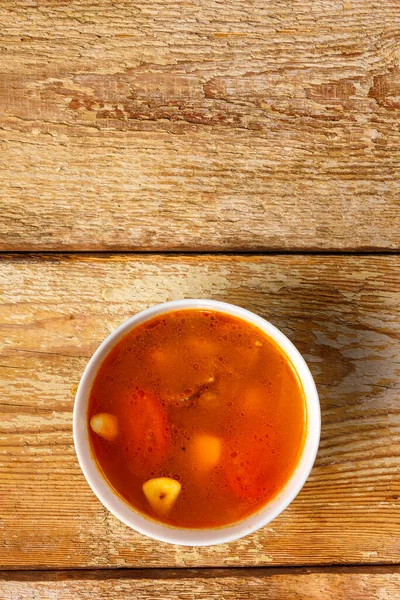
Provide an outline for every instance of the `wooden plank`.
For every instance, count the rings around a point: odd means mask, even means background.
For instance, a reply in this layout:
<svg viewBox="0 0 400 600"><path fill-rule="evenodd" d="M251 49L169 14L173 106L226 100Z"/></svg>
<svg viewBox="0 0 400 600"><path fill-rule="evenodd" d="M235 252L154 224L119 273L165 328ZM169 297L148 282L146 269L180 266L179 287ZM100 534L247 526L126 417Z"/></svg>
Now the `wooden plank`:
<svg viewBox="0 0 400 600"><path fill-rule="evenodd" d="M133 566L138 567L295 565L341 563L396 563L400 557L399 479L400 433L399 393L400 389L400 257L318 256L109 256L19 256L3 256L0 265L1 308L0 313L0 400L1 404L0 439L0 565L12 568ZM128 316L156 302L185 297L211 297L245 306L269 319L289 335L307 359L320 391L323 417L322 440L316 465L301 494L284 514L257 533L229 545L206 548L185 548L156 543L128 529L103 509L83 478L75 457L71 435L71 414L75 390L86 362L101 340Z"/></svg>
<svg viewBox="0 0 400 600"><path fill-rule="evenodd" d="M7 573L0 577L1 600L54 600L76 600L106 599L110 600L131 597L149 600L163 598L163 600L187 599L234 600L285 600L294 598L298 600L367 600L395 600L400 598L400 572L398 566L389 568L351 569L332 569L328 570L314 569L251 569L175 570L111 571L107 570L90 572L79 571Z"/></svg>
<svg viewBox="0 0 400 600"><path fill-rule="evenodd" d="M249 3L233 0L227 5L215 0L166 2L150 0L111 3L107 0L31 3L24 0L0 1L1 56L0 79L1 208L0 213L0 250L201 249L205 250L320 249L398 249L400 245L399 161L400 157L400 73L397 51L400 27L398 0L352 2L291 0L254 0Z"/></svg>

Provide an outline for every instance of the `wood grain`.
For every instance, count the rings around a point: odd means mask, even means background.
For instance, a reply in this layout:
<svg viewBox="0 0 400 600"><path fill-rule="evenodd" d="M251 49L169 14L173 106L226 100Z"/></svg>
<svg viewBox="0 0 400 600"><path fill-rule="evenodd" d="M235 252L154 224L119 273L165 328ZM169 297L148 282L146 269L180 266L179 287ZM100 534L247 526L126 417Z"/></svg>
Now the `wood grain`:
<svg viewBox="0 0 400 600"><path fill-rule="evenodd" d="M60 1L0 0L0 125L1 171L0 250L55 250L154 249L163 250L366 249L391 250L400 248L399 162L400 158L400 15L398 0L374 1L306 0L232 0L227 4L218 0L134 1L82 0Z"/></svg>
<svg viewBox="0 0 400 600"><path fill-rule="evenodd" d="M399 394L400 390L400 257L288 256L209 257L181 256L3 256L0 265L0 564L3 568L146 567L292 565L343 563L397 563L400 553L399 482L400 430ZM91 492L77 464L71 436L71 415L75 390L88 358L103 338L128 316L156 302L187 297L210 297L242 305L269 319L289 336L308 360L320 393L323 419L322 438L316 465L303 491L284 514L255 534L231 544L208 548L182 548L154 542L128 529L107 512Z"/></svg>
<svg viewBox="0 0 400 600"><path fill-rule="evenodd" d="M259 600L321 600L398 600L400 596L400 572L398 567L363 569L304 570L250 569L184 570L109 571L75 572L45 572L7 573L5 577L0 575L0 596L2 600L86 600L111 600L132 597L142 600L177 600L202 600L206 598L212 600L246 600L250 599Z"/></svg>

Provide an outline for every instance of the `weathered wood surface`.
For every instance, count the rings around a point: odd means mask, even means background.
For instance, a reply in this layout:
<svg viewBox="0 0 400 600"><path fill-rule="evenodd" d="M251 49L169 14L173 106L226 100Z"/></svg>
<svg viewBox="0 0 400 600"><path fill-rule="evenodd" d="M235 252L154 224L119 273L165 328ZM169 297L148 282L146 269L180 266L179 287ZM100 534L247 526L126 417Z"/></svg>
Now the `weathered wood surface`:
<svg viewBox="0 0 400 600"><path fill-rule="evenodd" d="M244 250L269 249L396 249L400 248L400 133L400 13L398 0L374 1L306 0L231 0L228 4L217 0L114 2L107 0L44 1L0 0L0 127L1 171L0 250L204 249Z"/></svg>
<svg viewBox="0 0 400 600"><path fill-rule="evenodd" d="M19 256L3 256L0 265L0 564L3 568L84 567L235 566L397 562L400 555L400 462L400 378L400 257L286 256L274 257L94 256ZM79 469L72 444L71 415L75 390L88 358L102 339L118 324L137 311L157 302L184 297L210 297L243 305L269 319L291 337L307 359L320 391L323 418L322 439L316 465L303 491L284 514L257 533L234 543L210 548L183 548L157 543L135 533L112 517L94 496Z"/></svg>
<svg viewBox="0 0 400 600"><path fill-rule="evenodd" d="M5 577L0 574L0 600L93 600L118 600L131 597L143 600L202 600L206 599L215 600L289 600L400 600L400 572L398 567L368 569L347 569L339 568L327 570L297 569L286 570L268 569L221 569L209 571L171 570L118 571L70 572L46 572L6 573Z"/></svg>

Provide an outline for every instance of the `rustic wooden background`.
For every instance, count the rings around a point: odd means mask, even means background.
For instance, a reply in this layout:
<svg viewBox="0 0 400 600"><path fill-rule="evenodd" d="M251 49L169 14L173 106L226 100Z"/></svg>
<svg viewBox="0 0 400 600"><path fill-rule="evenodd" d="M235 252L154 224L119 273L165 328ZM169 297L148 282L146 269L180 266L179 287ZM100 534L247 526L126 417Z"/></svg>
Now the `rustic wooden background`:
<svg viewBox="0 0 400 600"><path fill-rule="evenodd" d="M69 600L92 598L197 599L395 600L400 597L400 5L398 0L227 0L0 0L0 569L0 600ZM321 445L314 470L303 490L286 512L264 529L237 542L209 548L182 548L154 542L128 529L107 512L92 494L79 469L72 444L71 418L75 389L88 358L105 336L128 316L156 302L188 297L210 297L239 304L268 318L290 337L307 359L320 392L323 423Z"/></svg>

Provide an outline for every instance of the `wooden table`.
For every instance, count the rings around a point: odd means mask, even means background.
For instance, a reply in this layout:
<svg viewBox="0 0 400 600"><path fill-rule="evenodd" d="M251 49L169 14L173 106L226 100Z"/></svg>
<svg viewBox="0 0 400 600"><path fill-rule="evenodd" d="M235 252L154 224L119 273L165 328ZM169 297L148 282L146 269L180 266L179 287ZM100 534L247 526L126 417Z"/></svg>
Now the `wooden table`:
<svg viewBox="0 0 400 600"><path fill-rule="evenodd" d="M5 600L146 599L201 599L392 600L400 597L400 409L400 5L398 0L172 0L0 0L0 411L0 598ZM308 361L320 392L323 422L321 446L313 472L300 495L282 515L260 531L237 542L209 548L183 548L154 542L128 529L107 512L91 492L77 464L70 430L75 389L88 359L102 339L125 318L154 303L187 297L209 297L242 305L271 320L293 340Z"/></svg>

